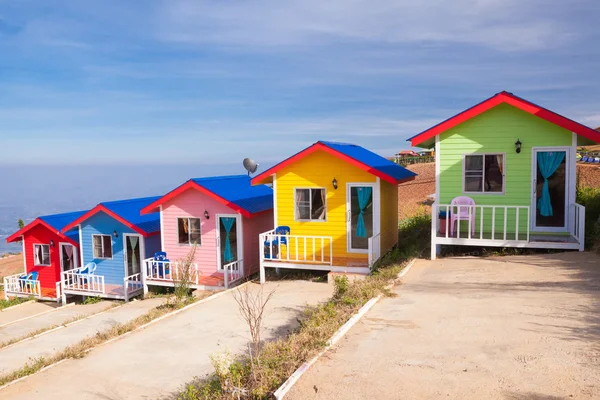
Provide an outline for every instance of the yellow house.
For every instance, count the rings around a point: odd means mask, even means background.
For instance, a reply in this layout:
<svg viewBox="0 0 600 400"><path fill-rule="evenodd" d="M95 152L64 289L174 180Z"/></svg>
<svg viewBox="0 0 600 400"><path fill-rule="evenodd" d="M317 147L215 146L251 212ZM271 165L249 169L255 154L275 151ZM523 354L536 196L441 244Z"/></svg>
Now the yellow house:
<svg viewBox="0 0 600 400"><path fill-rule="evenodd" d="M367 274L374 263L397 243L398 227L398 184L413 179L416 174L362 147L350 144L320 141L251 179L254 185L272 183L274 194L274 223L275 229L261 234L260 241L262 248L260 266L261 283L265 281L265 268L284 268L318 270Z"/></svg>

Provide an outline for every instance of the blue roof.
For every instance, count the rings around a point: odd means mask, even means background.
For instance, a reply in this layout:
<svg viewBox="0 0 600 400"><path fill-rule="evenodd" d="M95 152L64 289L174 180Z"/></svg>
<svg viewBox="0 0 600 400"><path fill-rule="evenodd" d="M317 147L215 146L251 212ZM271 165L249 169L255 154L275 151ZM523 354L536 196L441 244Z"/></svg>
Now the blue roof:
<svg viewBox="0 0 600 400"><path fill-rule="evenodd" d="M160 214L156 213L141 215L140 210L162 197L160 196L152 196L154 197L149 197L106 202L99 203L100 204L143 231L147 233L152 233L160 231Z"/></svg>
<svg viewBox="0 0 600 400"><path fill-rule="evenodd" d="M47 224L54 228L58 231L62 231L63 228L83 215L90 210L84 210L86 211L81 211L58 214L44 216L38 217ZM64 234L65 236L77 243L79 242L79 234L78 230L72 230Z"/></svg>
<svg viewBox="0 0 600 400"><path fill-rule="evenodd" d="M416 176L417 174L391 161L360 146L352 144L326 141L318 141L321 143L332 149L337 151L387 175L399 181Z"/></svg>
<svg viewBox="0 0 600 400"><path fill-rule="evenodd" d="M252 186L250 177L246 175L234 175L230 176L195 178L192 181L228 201L234 204L252 214L273 209L273 191L268 185L260 185Z"/></svg>

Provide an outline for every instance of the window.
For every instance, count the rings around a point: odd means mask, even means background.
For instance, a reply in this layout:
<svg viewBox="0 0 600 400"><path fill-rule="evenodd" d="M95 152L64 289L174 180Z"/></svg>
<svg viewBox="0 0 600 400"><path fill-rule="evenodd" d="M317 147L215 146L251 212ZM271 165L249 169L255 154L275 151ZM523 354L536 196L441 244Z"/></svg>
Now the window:
<svg viewBox="0 0 600 400"><path fill-rule="evenodd" d="M93 254L94 258L99 259L112 259L112 239L110 235L92 235L93 245Z"/></svg>
<svg viewBox="0 0 600 400"><path fill-rule="evenodd" d="M34 266L50 266L50 246L46 244L34 244Z"/></svg>
<svg viewBox="0 0 600 400"><path fill-rule="evenodd" d="M295 219L301 221L326 220L326 190L323 188L311 188L309 189L295 189L295 206L296 212Z"/></svg>
<svg viewBox="0 0 600 400"><path fill-rule="evenodd" d="M178 244L184 244L189 245L201 243L201 220L198 218L178 218Z"/></svg>
<svg viewBox="0 0 600 400"><path fill-rule="evenodd" d="M504 190L504 154L478 154L476 155L465 155L464 162L464 192L495 193L502 193Z"/></svg>

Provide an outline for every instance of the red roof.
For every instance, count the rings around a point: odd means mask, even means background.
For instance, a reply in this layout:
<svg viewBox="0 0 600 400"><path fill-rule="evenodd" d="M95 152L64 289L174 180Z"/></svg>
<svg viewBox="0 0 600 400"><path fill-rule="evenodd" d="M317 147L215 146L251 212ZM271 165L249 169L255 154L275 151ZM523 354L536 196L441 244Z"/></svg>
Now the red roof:
<svg viewBox="0 0 600 400"><path fill-rule="evenodd" d="M42 226L51 231L55 233L63 239L74 245L78 247L79 245L78 243L72 240L67 236L60 231L55 228L51 226L40 218L36 218L36 219L10 236L6 238L6 242L9 243L19 241L21 237L25 235L29 231L37 226Z"/></svg>
<svg viewBox="0 0 600 400"><path fill-rule="evenodd" d="M543 119L595 142L600 143L600 133L595 130L551 111L505 91L503 91L480 103L448 119L409 139L412 146L416 146L486 111L503 103L505 103Z"/></svg>

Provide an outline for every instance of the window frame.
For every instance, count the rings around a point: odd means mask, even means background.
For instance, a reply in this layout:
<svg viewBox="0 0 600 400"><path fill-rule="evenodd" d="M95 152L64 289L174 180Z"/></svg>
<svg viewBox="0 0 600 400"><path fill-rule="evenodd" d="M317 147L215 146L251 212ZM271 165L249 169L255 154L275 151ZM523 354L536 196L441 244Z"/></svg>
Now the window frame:
<svg viewBox="0 0 600 400"><path fill-rule="evenodd" d="M294 222L318 222L322 223L328 221L327 194L327 189L324 187L294 187L293 197L294 215ZM297 195L297 190L323 190L325 194L325 201L324 205L325 211L325 219L300 219L298 215L298 209L296 201ZM309 192L309 205L310 215L312 215L312 192Z"/></svg>
<svg viewBox="0 0 600 400"><path fill-rule="evenodd" d="M192 246L195 244L199 247L202 245L202 218L200 217L187 216L183 216L181 217L176 217L177 244L179 246ZM190 219L197 219L199 222L200 229L199 234L199 241L198 243L191 243L190 240L190 235L188 232L188 243L181 243L179 239L180 232L179 231L179 220L182 219L188 219L188 226L191 227Z"/></svg>
<svg viewBox="0 0 600 400"><path fill-rule="evenodd" d="M104 234L92 234L92 253L93 259L106 260L112 260L114 255L113 250L112 235ZM109 237L110 239L110 245L111 257L104 257L105 253L104 240L101 240L102 249L102 253L103 257L96 257L95 253L94 238L97 236L102 238L105 237Z"/></svg>
<svg viewBox="0 0 600 400"><path fill-rule="evenodd" d="M34 266L48 267L52 266L51 253L50 248L51 248L50 244L37 243L33 243L33 261ZM39 264L35 262L36 246L47 246L48 248L48 264L39 263ZM43 257L43 249L42 251L42 259ZM44 260L39 260L42 261Z"/></svg>
<svg viewBox="0 0 600 400"><path fill-rule="evenodd" d="M506 170L507 166L506 159L506 152L485 152L483 153L463 153L462 168L461 174L462 178L462 194L483 195L505 195L506 191ZM502 191L494 192L489 191L485 191L485 156L497 156L500 155L503 157L502 185ZM482 156L483 160L482 167L483 165L482 174L482 191L466 191L465 187L466 169L466 156Z"/></svg>

